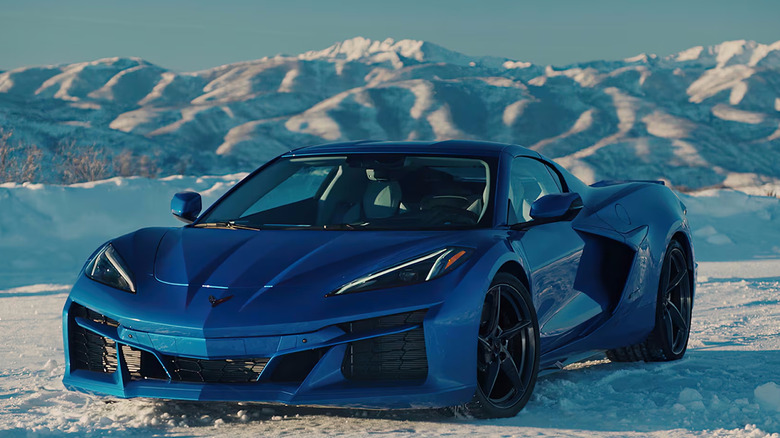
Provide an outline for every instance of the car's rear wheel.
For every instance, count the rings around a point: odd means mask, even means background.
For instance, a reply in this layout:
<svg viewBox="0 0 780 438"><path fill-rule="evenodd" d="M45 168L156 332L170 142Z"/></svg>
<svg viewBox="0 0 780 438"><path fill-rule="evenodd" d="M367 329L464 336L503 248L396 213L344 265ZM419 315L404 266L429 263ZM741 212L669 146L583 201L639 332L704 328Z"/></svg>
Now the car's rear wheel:
<svg viewBox="0 0 780 438"><path fill-rule="evenodd" d="M487 292L483 306L478 337L477 360L477 389L472 401L465 405L465 411L472 416L479 418L513 417L523 408L531 396L538 374L540 348L538 324L534 307L529 293L522 283L510 274L498 273Z"/></svg>
<svg viewBox="0 0 780 438"><path fill-rule="evenodd" d="M682 358L686 352L690 330L691 319L693 304L693 291L688 261L685 251L680 243L673 240L668 246L664 259L659 280L658 298L655 321L655 328L644 342L632 346L615 349L607 352L607 356L610 360L618 362L639 361L670 361Z"/></svg>

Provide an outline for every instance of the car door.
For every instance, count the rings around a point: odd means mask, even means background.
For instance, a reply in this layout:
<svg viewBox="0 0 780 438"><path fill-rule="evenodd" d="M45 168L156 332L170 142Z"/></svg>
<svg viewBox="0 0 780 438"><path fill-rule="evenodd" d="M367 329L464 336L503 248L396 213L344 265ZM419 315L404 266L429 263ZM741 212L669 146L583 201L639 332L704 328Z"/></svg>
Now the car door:
<svg viewBox="0 0 780 438"><path fill-rule="evenodd" d="M530 226L526 229L510 232L510 240L515 250L524 255L528 264L533 299L537 313L544 352L553 349L580 331L576 329L601 312L601 307L588 296L575 289L574 285L584 248L584 241L572 227L572 221L558 221ZM528 157L515 157L510 168L508 223L513 224L531 221L530 210L534 201L549 194L562 192L563 187L557 173L542 161Z"/></svg>

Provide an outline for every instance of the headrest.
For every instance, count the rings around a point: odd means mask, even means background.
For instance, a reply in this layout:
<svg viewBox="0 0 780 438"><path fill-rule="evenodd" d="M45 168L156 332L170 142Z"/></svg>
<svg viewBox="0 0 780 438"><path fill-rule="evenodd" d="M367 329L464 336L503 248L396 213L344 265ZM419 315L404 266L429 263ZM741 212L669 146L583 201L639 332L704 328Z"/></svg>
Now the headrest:
<svg viewBox="0 0 780 438"><path fill-rule="evenodd" d="M372 181L387 181L389 177L387 169L378 169L366 168L366 174L367 178Z"/></svg>
<svg viewBox="0 0 780 438"><path fill-rule="evenodd" d="M390 182L386 181L373 181L368 183L363 200L363 208L366 218L384 218L389 217L397 213L401 200L401 192L400 185L394 181Z"/></svg>

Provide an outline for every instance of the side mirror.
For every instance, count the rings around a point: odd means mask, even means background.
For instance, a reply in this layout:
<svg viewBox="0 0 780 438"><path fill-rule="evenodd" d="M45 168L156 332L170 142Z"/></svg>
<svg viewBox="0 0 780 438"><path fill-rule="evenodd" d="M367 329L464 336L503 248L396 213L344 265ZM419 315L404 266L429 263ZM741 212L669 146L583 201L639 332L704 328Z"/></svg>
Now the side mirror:
<svg viewBox="0 0 780 438"><path fill-rule="evenodd" d="M178 219L188 224L192 223L198 216L202 208L202 203L200 194L196 192L188 192L190 191L176 193L171 201L171 213Z"/></svg>
<svg viewBox="0 0 780 438"><path fill-rule="evenodd" d="M572 218L582 209L583 205L582 199L578 193L567 193L549 194L538 199L531 205L530 215L534 220L547 222Z"/></svg>

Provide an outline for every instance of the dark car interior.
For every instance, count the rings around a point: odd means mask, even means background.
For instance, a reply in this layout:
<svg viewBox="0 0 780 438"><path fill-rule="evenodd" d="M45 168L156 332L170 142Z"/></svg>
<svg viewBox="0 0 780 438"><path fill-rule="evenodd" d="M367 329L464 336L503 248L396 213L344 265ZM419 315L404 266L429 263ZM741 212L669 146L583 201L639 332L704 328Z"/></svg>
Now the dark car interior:
<svg viewBox="0 0 780 438"><path fill-rule="evenodd" d="M490 185L489 166L482 160L465 158L389 155L363 155L324 159L316 157L278 164L286 169L267 169L269 173L282 170L273 181L265 181L264 191L259 186L253 197L246 196L244 186L227 198L238 196L246 200L240 204L225 203L232 211L220 211L220 205L210 214L221 212L219 221L231 221L245 226L338 229L410 229L461 226L474 227L486 216ZM221 217L230 212L230 218ZM254 185L251 180L245 187Z"/></svg>

